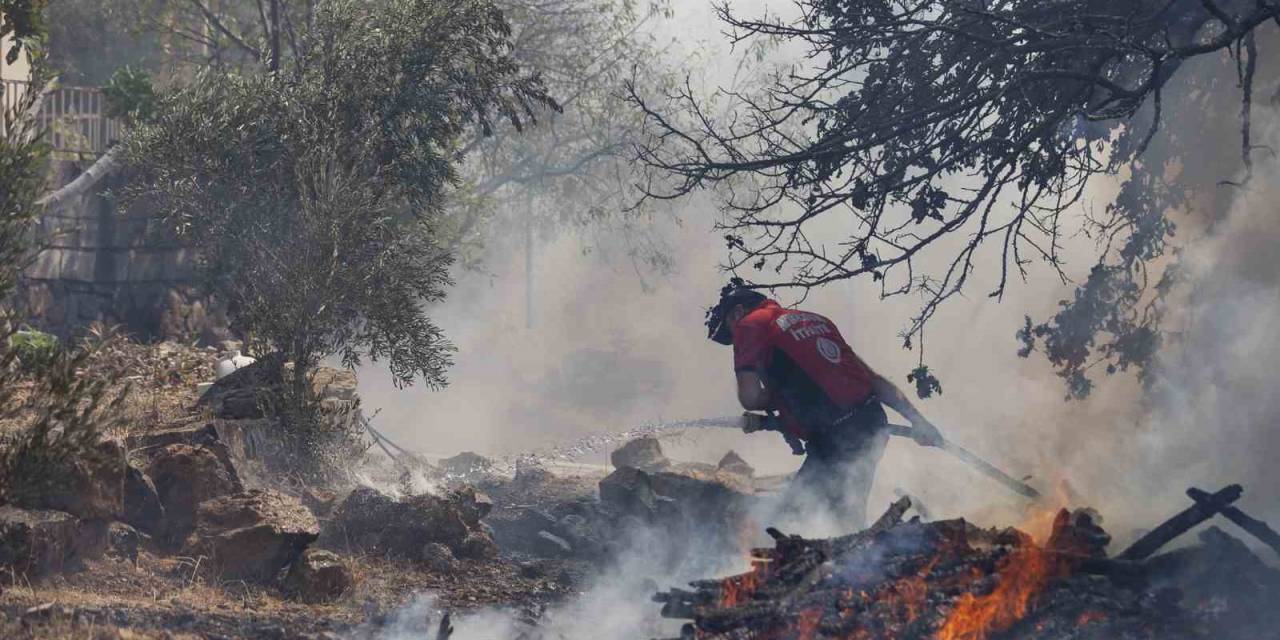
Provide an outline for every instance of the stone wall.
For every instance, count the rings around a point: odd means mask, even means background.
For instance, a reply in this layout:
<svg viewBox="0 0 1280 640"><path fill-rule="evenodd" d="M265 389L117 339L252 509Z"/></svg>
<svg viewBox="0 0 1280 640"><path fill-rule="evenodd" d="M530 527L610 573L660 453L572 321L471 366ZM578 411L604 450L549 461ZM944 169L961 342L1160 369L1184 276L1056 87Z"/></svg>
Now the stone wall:
<svg viewBox="0 0 1280 640"><path fill-rule="evenodd" d="M109 175L93 192L44 214L40 223L41 250L25 272L15 301L33 326L64 336L78 333L96 321L120 326L127 332L140 339L199 340L212 343L226 336L226 314L195 293L191 251L158 231L156 217L146 211L120 211L105 193L119 187L121 178ZM60 161L55 164L56 184L67 184L85 166L80 163Z"/></svg>

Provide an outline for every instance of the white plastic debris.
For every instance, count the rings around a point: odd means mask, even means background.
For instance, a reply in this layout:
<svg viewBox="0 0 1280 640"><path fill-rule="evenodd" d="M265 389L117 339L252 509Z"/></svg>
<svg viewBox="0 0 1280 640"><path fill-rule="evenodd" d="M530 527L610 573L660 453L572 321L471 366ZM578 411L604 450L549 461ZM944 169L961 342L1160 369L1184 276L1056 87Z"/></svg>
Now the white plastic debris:
<svg viewBox="0 0 1280 640"><path fill-rule="evenodd" d="M256 361L254 358L242 355L239 350L235 350L230 357L223 359L216 363L215 368L215 372L217 379L221 379L240 369L248 366Z"/></svg>

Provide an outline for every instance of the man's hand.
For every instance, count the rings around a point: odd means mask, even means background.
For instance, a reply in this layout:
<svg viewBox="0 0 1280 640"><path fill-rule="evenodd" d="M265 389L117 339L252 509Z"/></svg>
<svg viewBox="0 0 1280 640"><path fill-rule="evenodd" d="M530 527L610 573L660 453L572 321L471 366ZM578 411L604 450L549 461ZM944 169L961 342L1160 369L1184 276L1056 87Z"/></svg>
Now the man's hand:
<svg viewBox="0 0 1280 640"><path fill-rule="evenodd" d="M750 412L744 412L742 419L742 430L748 434L768 429L769 427L769 416Z"/></svg>
<svg viewBox="0 0 1280 640"><path fill-rule="evenodd" d="M938 429L926 419L921 416L917 416L912 422L911 437L919 444L923 446L931 446L935 447L940 446L944 443L944 438Z"/></svg>

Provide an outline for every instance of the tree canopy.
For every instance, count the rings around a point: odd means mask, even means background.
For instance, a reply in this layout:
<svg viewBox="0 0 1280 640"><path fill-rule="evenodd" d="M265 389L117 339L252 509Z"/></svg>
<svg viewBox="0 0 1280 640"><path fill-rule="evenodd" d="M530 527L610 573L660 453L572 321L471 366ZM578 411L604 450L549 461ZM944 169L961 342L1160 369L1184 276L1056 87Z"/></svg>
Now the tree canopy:
<svg viewBox="0 0 1280 640"><path fill-rule="evenodd" d="M399 383L443 384L450 348L423 308L444 296L451 256L435 234L447 187L456 180L460 138L471 129L490 130L499 119L521 126L531 122L539 109L555 107L536 75L524 73L510 57L510 27L496 5L487 1L393 0L373 6L359 0L326 0L316 3L310 29L297 33L288 71L246 74L214 68L160 101L153 122L141 126L127 139L126 158L137 173L128 190L129 198L156 207L172 229L195 244L210 289L227 302L239 327L293 358L297 379L322 356L339 353L349 365L365 356L386 360Z"/></svg>
<svg viewBox="0 0 1280 640"><path fill-rule="evenodd" d="M998 298L1037 261L1068 281L1060 249L1070 216L1081 204L1094 177L1125 175L1120 197L1084 228L1101 240L1097 266L1057 317L1023 328L1024 354L1042 346L1077 397L1089 393L1088 367L1101 358L1113 369L1145 364L1159 344L1159 314L1151 310L1151 297L1167 289L1174 272L1148 274L1151 262L1164 254L1174 227L1167 214L1186 194L1165 180L1165 165L1143 161L1161 126L1168 86L1188 60L1214 52L1230 52L1237 61L1244 165L1252 148L1249 114L1257 57L1255 30L1280 15L1277 5L1240 0L1139 0L1121 3L1096 0L797 0L798 19L742 17L725 4L718 10L734 43L767 37L804 46L808 56L792 73L780 73L763 93L735 94L737 112L718 119L706 109L707 100L683 88L657 102L637 93L631 98L646 116L649 138L636 151L651 172L644 186L645 198L674 199L708 187L719 192L731 270L756 269L759 286L806 289L856 277L873 278L887 295L919 294L924 305L902 333L909 348L941 303L963 291L983 265L981 249L993 254L989 295ZM834 243L814 234L822 219L850 221L856 231Z"/></svg>

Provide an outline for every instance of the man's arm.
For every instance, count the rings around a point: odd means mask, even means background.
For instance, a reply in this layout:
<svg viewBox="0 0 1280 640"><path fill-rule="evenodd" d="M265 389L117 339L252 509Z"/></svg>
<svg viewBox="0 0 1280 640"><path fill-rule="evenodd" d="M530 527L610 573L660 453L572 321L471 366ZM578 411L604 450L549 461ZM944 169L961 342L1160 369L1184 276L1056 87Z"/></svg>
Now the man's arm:
<svg viewBox="0 0 1280 640"><path fill-rule="evenodd" d="M736 372L738 398L743 408L749 411L758 411L770 409L770 394L762 378L756 370L744 369Z"/></svg>
<svg viewBox="0 0 1280 640"><path fill-rule="evenodd" d="M872 391L879 401L888 406L912 423L912 437L922 445L935 446L942 444L943 439L939 431L919 412L905 395L891 382L882 376L873 372L872 385Z"/></svg>

